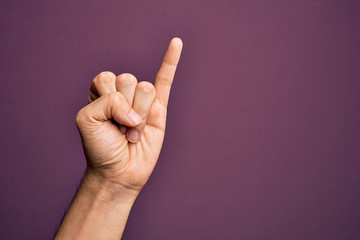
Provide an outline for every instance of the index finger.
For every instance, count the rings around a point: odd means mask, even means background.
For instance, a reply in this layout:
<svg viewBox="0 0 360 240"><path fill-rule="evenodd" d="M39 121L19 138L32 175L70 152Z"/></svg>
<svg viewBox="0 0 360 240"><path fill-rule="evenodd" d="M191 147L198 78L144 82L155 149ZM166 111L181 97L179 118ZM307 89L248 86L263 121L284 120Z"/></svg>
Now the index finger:
<svg viewBox="0 0 360 240"><path fill-rule="evenodd" d="M173 38L170 43L167 51L164 58L161 66L157 74L155 81L156 96L159 101L163 106L167 107L170 91L173 80L175 73L180 57L182 49L183 44L181 38Z"/></svg>

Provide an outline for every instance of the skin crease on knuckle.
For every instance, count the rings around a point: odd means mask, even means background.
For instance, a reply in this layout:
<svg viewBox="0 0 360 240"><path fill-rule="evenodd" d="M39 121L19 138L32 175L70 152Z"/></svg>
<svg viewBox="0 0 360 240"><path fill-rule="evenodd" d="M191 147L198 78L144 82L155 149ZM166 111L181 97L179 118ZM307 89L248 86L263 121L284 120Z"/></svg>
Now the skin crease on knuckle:
<svg viewBox="0 0 360 240"><path fill-rule="evenodd" d="M98 122L97 120L92 117L87 106L85 107L84 107L77 113L75 121L77 126L79 130L83 131L87 131L85 129L90 127L89 123L94 123Z"/></svg>
<svg viewBox="0 0 360 240"><path fill-rule="evenodd" d="M125 97L119 92L113 92L107 95L107 97L109 102L111 106L117 106L127 104Z"/></svg>
<svg viewBox="0 0 360 240"><path fill-rule="evenodd" d="M153 94L155 93L155 89L153 84L149 82L145 81L143 81L139 83L137 87L137 90L140 91L145 94Z"/></svg>
<svg viewBox="0 0 360 240"><path fill-rule="evenodd" d="M75 121L78 128L80 128L82 125L84 118L84 108L83 108L77 113Z"/></svg>
<svg viewBox="0 0 360 240"><path fill-rule="evenodd" d="M109 71L105 71L98 74L98 75L94 80L95 83L101 83L112 82L116 77L117 76L113 73Z"/></svg>
<svg viewBox="0 0 360 240"><path fill-rule="evenodd" d="M159 84L167 87L171 87L172 83L172 81L169 81L169 76L167 74L163 73L161 75L160 73L157 77L157 84Z"/></svg>
<svg viewBox="0 0 360 240"><path fill-rule="evenodd" d="M133 75L129 73L125 73L118 75L116 79L116 85L119 86L120 84L124 86L134 86L138 83L136 77Z"/></svg>

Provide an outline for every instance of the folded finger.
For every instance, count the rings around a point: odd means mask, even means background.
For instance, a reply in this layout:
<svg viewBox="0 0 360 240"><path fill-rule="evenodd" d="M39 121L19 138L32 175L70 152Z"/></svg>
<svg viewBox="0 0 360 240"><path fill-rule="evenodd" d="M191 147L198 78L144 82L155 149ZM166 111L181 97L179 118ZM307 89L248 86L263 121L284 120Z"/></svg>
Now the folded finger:
<svg viewBox="0 0 360 240"><path fill-rule="evenodd" d="M127 101L132 107L133 104L133 100L137 83L137 81L136 77L129 73L123 73L116 77L116 90L121 93L123 94Z"/></svg>
<svg viewBox="0 0 360 240"><path fill-rule="evenodd" d="M99 74L95 77L91 83L90 88L89 103L104 95L106 95L116 91L115 81L117 76L113 73L108 71L104 71Z"/></svg>
<svg viewBox="0 0 360 240"><path fill-rule="evenodd" d="M135 92L133 107L134 110L140 115L143 120L141 124L136 126L136 127L129 128L127 132L127 137L130 142L137 142L140 138L144 128L146 124L147 116L148 118L153 103L156 97L156 92L154 86L149 82L144 81L139 83L138 82Z"/></svg>

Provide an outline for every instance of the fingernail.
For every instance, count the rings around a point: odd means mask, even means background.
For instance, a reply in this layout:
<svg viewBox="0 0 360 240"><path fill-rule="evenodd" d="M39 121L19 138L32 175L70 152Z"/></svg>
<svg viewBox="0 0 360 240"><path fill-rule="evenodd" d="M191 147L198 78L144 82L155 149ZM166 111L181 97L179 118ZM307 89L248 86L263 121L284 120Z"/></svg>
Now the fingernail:
<svg viewBox="0 0 360 240"><path fill-rule="evenodd" d="M139 137L139 132L136 130L135 129L131 129L128 134L128 140L131 142L137 142Z"/></svg>
<svg viewBox="0 0 360 240"><path fill-rule="evenodd" d="M132 109L128 115L129 119L135 124L138 124L142 122L142 118Z"/></svg>

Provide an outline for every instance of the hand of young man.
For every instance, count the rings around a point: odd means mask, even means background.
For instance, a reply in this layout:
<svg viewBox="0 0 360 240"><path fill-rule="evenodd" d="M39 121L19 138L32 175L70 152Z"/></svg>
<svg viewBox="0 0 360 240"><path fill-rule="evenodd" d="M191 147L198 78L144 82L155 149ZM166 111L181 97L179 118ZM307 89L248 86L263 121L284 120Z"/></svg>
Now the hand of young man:
<svg viewBox="0 0 360 240"><path fill-rule="evenodd" d="M138 82L134 76L128 73L117 76L110 72L104 72L95 77L90 88L89 104L78 112L76 122L80 133L87 162L87 169L77 194L69 208L54 239L120 239L123 233L130 210L138 194L148 179L158 159L164 138L167 112L167 106L171 87L182 49L182 42L179 38L175 38L171 41L159 71L156 77L154 86L149 82Z"/></svg>

